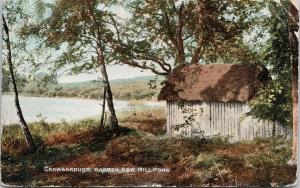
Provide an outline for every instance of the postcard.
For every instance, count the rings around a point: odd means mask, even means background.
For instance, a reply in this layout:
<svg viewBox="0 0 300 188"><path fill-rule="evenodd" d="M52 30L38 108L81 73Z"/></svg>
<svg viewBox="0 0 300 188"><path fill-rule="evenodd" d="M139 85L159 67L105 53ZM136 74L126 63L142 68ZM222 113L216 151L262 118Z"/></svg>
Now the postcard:
<svg viewBox="0 0 300 188"><path fill-rule="evenodd" d="M27 187L52 186L64 187L133 186L160 187L170 186L195 187L276 187L297 185L298 133L298 68L299 6L297 1L279 0L236 1L232 0L99 0L10 0L2 4L1 75L1 185L8 187L23 186Z"/></svg>

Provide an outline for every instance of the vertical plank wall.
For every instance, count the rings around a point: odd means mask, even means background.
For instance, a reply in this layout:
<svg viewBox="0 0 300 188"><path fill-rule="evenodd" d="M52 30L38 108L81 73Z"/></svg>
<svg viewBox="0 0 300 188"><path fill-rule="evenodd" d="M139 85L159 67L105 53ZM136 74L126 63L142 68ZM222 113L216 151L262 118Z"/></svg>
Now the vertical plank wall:
<svg viewBox="0 0 300 188"><path fill-rule="evenodd" d="M248 140L252 140L257 137L262 138L270 137L272 134L273 122L258 120L251 117L245 117L244 114L250 110L248 105L246 103L236 102L206 102L202 101L184 102L180 105L175 101L167 101L167 133L169 134L176 135L195 136L203 134L208 137L215 136L229 137L230 141ZM284 127L277 123L275 123L275 127L276 135L282 135L291 138L291 128ZM191 122L191 126L187 126L181 127L178 131L173 128L186 122L184 121L192 115L195 120Z"/></svg>

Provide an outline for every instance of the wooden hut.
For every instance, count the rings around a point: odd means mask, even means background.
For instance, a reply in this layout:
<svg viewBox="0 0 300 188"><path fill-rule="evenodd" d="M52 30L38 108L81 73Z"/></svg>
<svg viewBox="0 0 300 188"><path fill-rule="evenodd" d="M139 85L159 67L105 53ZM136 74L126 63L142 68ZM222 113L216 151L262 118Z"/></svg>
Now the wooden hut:
<svg viewBox="0 0 300 188"><path fill-rule="evenodd" d="M207 137L219 135L223 137L227 137L232 141L247 140L251 140L257 137L270 137L272 134L274 124L276 135L290 136L290 130L275 122L263 121L245 115L250 109L248 103L255 95L258 89L263 86L268 77L268 72L264 67L247 64L210 64L206 65L194 64L190 64L180 66L174 69L172 73L167 80L157 99L167 101L167 133L173 135L198 136L203 135Z"/></svg>

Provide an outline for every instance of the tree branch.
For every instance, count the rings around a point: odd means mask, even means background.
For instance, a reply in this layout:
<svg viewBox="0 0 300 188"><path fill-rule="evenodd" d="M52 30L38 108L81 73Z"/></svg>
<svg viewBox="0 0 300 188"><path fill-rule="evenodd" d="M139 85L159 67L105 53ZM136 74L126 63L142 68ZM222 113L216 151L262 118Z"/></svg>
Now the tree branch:
<svg viewBox="0 0 300 188"><path fill-rule="evenodd" d="M169 64L165 63L165 62L162 58L161 60L152 58L150 57L146 57L140 56L140 58L138 59L143 60L148 60L153 62L159 65L162 69L168 73L170 73L172 68L171 67Z"/></svg>
<svg viewBox="0 0 300 188"><path fill-rule="evenodd" d="M155 68L148 66L145 64L142 65L137 62L133 60L125 60L120 62L124 63L122 64L127 64L127 65L143 69L145 70L149 70L155 74L165 76L169 75L168 74L167 72L161 72L156 70Z"/></svg>
<svg viewBox="0 0 300 188"><path fill-rule="evenodd" d="M119 29L117 25L116 21L112 15L110 15L111 21L112 19L112 24L114 27L117 33L117 37L119 42L121 42L121 39Z"/></svg>
<svg viewBox="0 0 300 188"><path fill-rule="evenodd" d="M170 39L170 40L172 43L175 49L179 48L178 47L177 40L176 42L176 37L175 37L173 32L172 31L172 30L169 18L167 13L165 12L164 11L165 23L166 21L165 27L166 25L167 34Z"/></svg>

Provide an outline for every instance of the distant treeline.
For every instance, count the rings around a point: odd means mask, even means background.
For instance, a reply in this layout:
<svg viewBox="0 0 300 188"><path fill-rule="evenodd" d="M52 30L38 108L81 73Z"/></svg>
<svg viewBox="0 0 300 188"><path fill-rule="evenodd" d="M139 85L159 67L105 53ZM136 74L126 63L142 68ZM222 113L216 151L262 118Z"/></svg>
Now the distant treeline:
<svg viewBox="0 0 300 188"><path fill-rule="evenodd" d="M30 89L28 88L24 90L24 94L29 95L37 96L56 97L76 97L94 99L98 99L103 97L103 84L98 81L92 81L90 82L70 84L62 84L54 85L47 90L40 92L32 88ZM113 92L115 99L131 100L133 99L137 100L144 99L151 99L157 95L157 91L150 89L148 85L147 86L147 81L134 81L130 82L112 82L111 84Z"/></svg>
<svg viewBox="0 0 300 188"><path fill-rule="evenodd" d="M58 83L57 80L48 75L38 75L31 79L26 79L26 77L21 75L17 75L17 79L19 91L22 95L31 96L54 97L75 97L91 99L99 99L103 97L103 83L97 80L84 82L72 83ZM154 77L138 77L138 78L119 80L115 80L111 82L111 86L113 91L114 98L116 99L129 100L154 99L158 96L159 89L151 89L149 84L153 82ZM2 82L3 86L3 93L12 93L9 79L5 75ZM156 84L159 85L159 83Z"/></svg>

